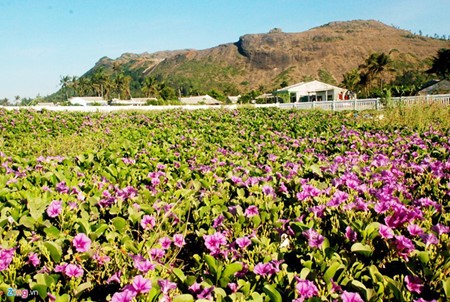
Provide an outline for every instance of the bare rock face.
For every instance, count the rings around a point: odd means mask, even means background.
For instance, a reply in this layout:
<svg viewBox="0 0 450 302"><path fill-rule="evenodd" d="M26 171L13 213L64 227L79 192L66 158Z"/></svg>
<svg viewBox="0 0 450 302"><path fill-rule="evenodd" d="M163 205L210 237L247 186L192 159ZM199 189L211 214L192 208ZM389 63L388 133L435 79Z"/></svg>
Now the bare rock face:
<svg viewBox="0 0 450 302"><path fill-rule="evenodd" d="M252 35L244 35L235 44L239 53L243 56L247 58L253 68L264 70L270 70L274 68L279 68L283 69L286 68L295 62L295 59L290 52L283 48L286 44L288 38L288 34L275 32L275 33Z"/></svg>

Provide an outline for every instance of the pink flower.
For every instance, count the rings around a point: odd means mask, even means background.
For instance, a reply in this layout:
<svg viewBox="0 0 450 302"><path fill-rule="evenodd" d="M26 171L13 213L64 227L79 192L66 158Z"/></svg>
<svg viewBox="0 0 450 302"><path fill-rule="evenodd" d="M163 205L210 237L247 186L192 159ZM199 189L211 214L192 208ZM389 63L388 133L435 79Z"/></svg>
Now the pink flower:
<svg viewBox="0 0 450 302"><path fill-rule="evenodd" d="M395 236L395 241L394 243L396 247L398 255L406 260L407 260L410 254L414 251L415 247L411 240L402 235L398 235L400 236Z"/></svg>
<svg viewBox="0 0 450 302"><path fill-rule="evenodd" d="M241 238L237 238L235 242L236 242L236 243L240 248L244 249L250 245L251 244L251 240L247 237L239 237Z"/></svg>
<svg viewBox="0 0 450 302"><path fill-rule="evenodd" d="M143 275L138 275L134 277L132 284L132 288L137 294L141 293L145 293L150 291L152 287L151 282L151 281L143 277L141 276Z"/></svg>
<svg viewBox="0 0 450 302"><path fill-rule="evenodd" d="M144 215L141 221L141 226L146 230L152 229L154 228L156 224L156 220L154 216L146 215Z"/></svg>
<svg viewBox="0 0 450 302"><path fill-rule="evenodd" d="M304 280L297 277L297 279L296 277L297 283L295 287L297 293L300 297L300 299L308 299L310 298L318 295L318 289L314 283L308 280Z"/></svg>
<svg viewBox="0 0 450 302"><path fill-rule="evenodd" d="M78 265L74 264L69 264L65 267L64 272L68 277L74 278L82 277L84 273L82 268Z"/></svg>
<svg viewBox="0 0 450 302"><path fill-rule="evenodd" d="M137 294L133 291L129 290L126 290L122 292L118 292L113 295L111 301L109 302L131 302L134 298L136 295Z"/></svg>
<svg viewBox="0 0 450 302"><path fill-rule="evenodd" d="M427 248L430 245L435 245L439 243L439 239L434 234L430 233L428 234L422 234L418 236L423 240L423 241L426 245Z"/></svg>
<svg viewBox="0 0 450 302"><path fill-rule="evenodd" d="M9 266L12 261L15 252L15 248L7 249L0 247L0 271L2 271L8 269Z"/></svg>
<svg viewBox="0 0 450 302"><path fill-rule="evenodd" d="M248 217L252 217L258 215L259 213L258 209L257 207L252 205L253 206L249 206L245 211L244 216Z"/></svg>
<svg viewBox="0 0 450 302"><path fill-rule="evenodd" d="M204 235L203 238L205 241L205 245L211 252L215 253L219 251L221 245L225 245L227 242L226 238L221 232L217 232L211 235Z"/></svg>
<svg viewBox="0 0 450 302"><path fill-rule="evenodd" d="M164 295L167 295L169 291L170 290L175 289L177 288L177 284L168 280L163 279L159 279L158 282L159 287L160 285L161 291Z"/></svg>
<svg viewBox="0 0 450 302"><path fill-rule="evenodd" d="M165 249L169 249L172 242L172 240L168 237L166 236L162 238L159 240L159 244L160 243L162 248Z"/></svg>
<svg viewBox="0 0 450 302"><path fill-rule="evenodd" d="M405 277L405 281L407 289L411 292L415 292L419 294L421 293L424 286L422 280L418 277L409 275Z"/></svg>
<svg viewBox="0 0 450 302"><path fill-rule="evenodd" d="M414 236L418 236L424 233L423 231L418 225L414 224L410 224L409 226L408 224L407 230L409 231L410 235Z"/></svg>
<svg viewBox="0 0 450 302"><path fill-rule="evenodd" d="M308 240L308 245L311 247L315 247L320 248L325 238L313 229L308 229L310 230L305 231L302 233Z"/></svg>
<svg viewBox="0 0 450 302"><path fill-rule="evenodd" d="M380 236L385 239L390 239L394 237L394 235L393 230L389 227L382 224L380 224L379 231Z"/></svg>
<svg viewBox="0 0 450 302"><path fill-rule="evenodd" d="M181 248L186 244L185 241L184 236L181 234L175 234L173 237L173 239L174 245L180 248Z"/></svg>
<svg viewBox="0 0 450 302"><path fill-rule="evenodd" d="M75 248L77 252L85 252L89 250L91 244L91 240L83 233L80 233L75 236L72 242L72 244Z"/></svg>
<svg viewBox="0 0 450 302"><path fill-rule="evenodd" d="M59 216L62 212L62 201L53 200L47 209L46 211L48 216L52 218Z"/></svg>
<svg viewBox="0 0 450 302"><path fill-rule="evenodd" d="M35 267L37 267L39 265L40 261L37 254L36 253L30 252L28 255L28 259L27 263L31 264Z"/></svg>
<svg viewBox="0 0 450 302"><path fill-rule="evenodd" d="M354 242L357 240L357 233L354 231L352 229L349 225L348 227L347 225L346 230L345 236L349 241Z"/></svg>
<svg viewBox="0 0 450 302"><path fill-rule="evenodd" d="M342 302L364 302L364 301L358 293L344 291L341 295Z"/></svg>
<svg viewBox="0 0 450 302"><path fill-rule="evenodd" d="M108 283L106 284L109 284L113 282L115 282L120 284L120 282L121 272L119 271L117 272L116 272L109 278L108 279L106 282Z"/></svg>

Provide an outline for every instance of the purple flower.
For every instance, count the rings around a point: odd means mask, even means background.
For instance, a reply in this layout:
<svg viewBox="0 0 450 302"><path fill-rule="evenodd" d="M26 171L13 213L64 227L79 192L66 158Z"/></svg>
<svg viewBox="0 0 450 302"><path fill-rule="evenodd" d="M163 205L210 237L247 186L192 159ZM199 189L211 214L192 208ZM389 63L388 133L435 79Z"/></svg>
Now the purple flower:
<svg viewBox="0 0 450 302"><path fill-rule="evenodd" d="M152 229L154 228L156 224L156 220L154 216L146 215L144 215L141 221L141 226L146 230Z"/></svg>
<svg viewBox="0 0 450 302"><path fill-rule="evenodd" d="M158 282L159 287L161 288L161 292L165 295L167 295L169 291L170 290L175 289L177 288L177 284L168 280L163 279L159 279Z"/></svg>
<svg viewBox="0 0 450 302"><path fill-rule="evenodd" d="M439 239L434 234L430 233L428 234L422 234L418 236L423 240L423 241L426 245L427 248L430 245L435 245L439 243Z"/></svg>
<svg viewBox="0 0 450 302"><path fill-rule="evenodd" d="M28 263L34 266L35 267L37 267L39 265L40 261L37 254L32 252L31 251L28 255L28 259L27 263Z"/></svg>
<svg viewBox="0 0 450 302"><path fill-rule="evenodd" d="M137 256L131 256L133 260L134 267L140 271L140 272L147 273L148 271L153 270L155 269L156 265L151 262L150 260L146 259L140 255L135 255Z"/></svg>
<svg viewBox="0 0 450 302"><path fill-rule="evenodd" d="M342 302L364 302L364 301L358 293L344 291L341 295Z"/></svg>
<svg viewBox="0 0 450 302"><path fill-rule="evenodd" d="M111 301L109 302L131 302L134 298L136 295L137 294L133 291L129 290L126 290L122 292L117 292L113 295Z"/></svg>
<svg viewBox="0 0 450 302"><path fill-rule="evenodd" d="M247 217L251 217L255 216L259 214L258 208L257 207L252 205L253 206L249 206L245 211L244 215Z"/></svg>
<svg viewBox="0 0 450 302"><path fill-rule="evenodd" d="M405 277L405 281L407 289L411 292L415 292L419 294L421 293L424 286L422 280L418 277L409 275Z"/></svg>
<svg viewBox="0 0 450 302"><path fill-rule="evenodd" d="M52 218L59 216L62 212L62 201L53 200L47 209L47 215Z"/></svg>
<svg viewBox="0 0 450 302"><path fill-rule="evenodd" d="M246 237L241 237L236 239L236 243L240 248L244 249L250 245L251 244L251 240L248 237L244 236Z"/></svg>
<svg viewBox="0 0 450 302"><path fill-rule="evenodd" d="M297 294L300 296L300 299L308 299L310 298L318 295L318 289L314 283L308 280L300 279L296 276L297 283L295 286Z"/></svg>
<svg viewBox="0 0 450 302"><path fill-rule="evenodd" d="M312 247L320 248L325 238L313 229L312 228L308 230L303 232L302 234L308 239L308 244L311 248Z"/></svg>
<svg viewBox="0 0 450 302"><path fill-rule="evenodd" d="M394 235L393 230L389 227L386 226L382 224L380 224L379 231L380 236L385 239L390 239L394 237Z"/></svg>
<svg viewBox="0 0 450 302"><path fill-rule="evenodd" d="M80 233L75 236L72 242L72 244L75 248L77 252L85 252L89 250L91 244L91 240L83 233Z"/></svg>
<svg viewBox="0 0 450 302"><path fill-rule="evenodd" d="M217 217L217 218L213 220L213 228L216 229L220 226L221 226L225 218L222 214Z"/></svg>
<svg viewBox="0 0 450 302"><path fill-rule="evenodd" d="M203 289L197 296L198 299L205 299L210 300L212 299L212 295L211 295L215 288L216 287L212 286L211 287Z"/></svg>
<svg viewBox="0 0 450 302"><path fill-rule="evenodd" d="M175 234L173 237L173 239L174 245L180 248L182 248L186 243L183 235L181 234Z"/></svg>
<svg viewBox="0 0 450 302"><path fill-rule="evenodd" d="M263 277L265 277L271 274L272 269L272 265L269 263L259 263L255 265L253 271L254 273Z"/></svg>
<svg viewBox="0 0 450 302"><path fill-rule="evenodd" d="M395 241L394 243L396 247L398 255L406 260L407 260L410 254L414 251L415 247L411 240L402 235L398 235L400 236L395 236Z"/></svg>
<svg viewBox="0 0 450 302"><path fill-rule="evenodd" d="M354 231L352 229L349 225L348 227L347 225L346 230L345 236L349 241L354 242L357 240L357 233Z"/></svg>
<svg viewBox="0 0 450 302"><path fill-rule="evenodd" d="M152 260L158 261L165 256L165 250L157 248L152 248L149 252L150 255Z"/></svg>
<svg viewBox="0 0 450 302"><path fill-rule="evenodd" d="M418 236L424 233L423 231L418 225L414 224L410 224L409 226L408 224L407 230L409 231L410 235L414 236Z"/></svg>
<svg viewBox="0 0 450 302"><path fill-rule="evenodd" d="M54 271L57 272L63 272L63 273L65 272L65 268L66 268L68 264L64 263L63 264L57 265L55 267Z"/></svg>
<svg viewBox="0 0 450 302"><path fill-rule="evenodd" d="M267 196L273 196L275 193L274 189L270 186L266 185L262 187L262 192Z"/></svg>
<svg viewBox="0 0 450 302"><path fill-rule="evenodd" d="M152 288L151 281L145 278L141 275L138 275L134 277L132 284L132 290L135 291L136 294L149 292L151 289Z"/></svg>
<svg viewBox="0 0 450 302"><path fill-rule="evenodd" d="M121 272L119 271L117 272L116 272L106 281L108 285L109 284L113 282L116 282L120 284L120 280Z"/></svg>
<svg viewBox="0 0 450 302"><path fill-rule="evenodd" d="M64 272L68 277L75 278L82 277L84 273L82 268L78 265L74 264L69 264L65 266Z"/></svg>
<svg viewBox="0 0 450 302"><path fill-rule="evenodd" d="M449 233L450 231L450 227L442 225L442 224L439 223L437 224L436 225L432 227L432 230L440 235L447 233Z"/></svg>
<svg viewBox="0 0 450 302"><path fill-rule="evenodd" d="M172 240L168 237L166 236L162 238L159 240L159 244L160 243L162 248L165 249L169 249L172 242Z"/></svg>
<svg viewBox="0 0 450 302"><path fill-rule="evenodd" d="M211 235L204 235L203 238L205 241L205 245L211 252L215 253L219 251L221 245L225 245L227 242L226 238L221 232L217 232Z"/></svg>
<svg viewBox="0 0 450 302"><path fill-rule="evenodd" d="M8 269L9 266L12 261L15 252L15 248L7 249L0 247L0 271L2 271Z"/></svg>

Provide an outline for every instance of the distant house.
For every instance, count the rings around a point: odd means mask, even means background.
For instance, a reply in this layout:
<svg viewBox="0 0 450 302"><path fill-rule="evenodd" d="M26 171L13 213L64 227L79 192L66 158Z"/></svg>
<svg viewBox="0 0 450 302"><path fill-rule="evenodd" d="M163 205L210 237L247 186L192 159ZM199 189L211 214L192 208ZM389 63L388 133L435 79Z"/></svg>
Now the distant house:
<svg viewBox="0 0 450 302"><path fill-rule="evenodd" d="M74 105L85 106L104 106L108 105L108 102L102 99L104 98L101 97L70 97L69 100L70 104Z"/></svg>
<svg viewBox="0 0 450 302"><path fill-rule="evenodd" d="M239 96L229 96L227 97L228 101L232 103L233 104L239 103L238 102L241 97L241 95L237 95Z"/></svg>
<svg viewBox="0 0 450 302"><path fill-rule="evenodd" d="M419 95L427 95L446 94L450 94L450 81L446 80L443 80L439 81L434 81L429 84L431 85L429 85L418 92Z"/></svg>
<svg viewBox="0 0 450 302"><path fill-rule="evenodd" d="M119 105L138 106L143 106L147 105L148 101L155 101L158 99L156 98L132 98L129 100L125 100L113 99L110 103L110 105Z"/></svg>
<svg viewBox="0 0 450 302"><path fill-rule="evenodd" d="M350 92L346 89L345 89L315 80L310 82L302 82L276 90L273 94L276 97L281 97L281 95L288 95L290 102L302 102L319 101L323 101L342 100L352 98Z"/></svg>
<svg viewBox="0 0 450 302"><path fill-rule="evenodd" d="M180 102L184 104L185 105L195 105L199 104L212 105L218 105L222 104L221 102L215 99L208 95L203 95L201 96L197 96L185 97L179 98Z"/></svg>

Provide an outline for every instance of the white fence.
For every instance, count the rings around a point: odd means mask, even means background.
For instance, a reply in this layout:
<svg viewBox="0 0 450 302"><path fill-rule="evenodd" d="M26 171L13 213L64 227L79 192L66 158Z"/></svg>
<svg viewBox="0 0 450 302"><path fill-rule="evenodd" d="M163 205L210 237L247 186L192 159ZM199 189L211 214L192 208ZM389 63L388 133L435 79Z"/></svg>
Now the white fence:
<svg viewBox="0 0 450 302"><path fill-rule="evenodd" d="M332 101L310 102L286 103L264 104L242 105L187 105L177 106L173 105L163 106L32 106L28 107L10 106L0 106L0 108L4 108L8 110L23 109L31 109L39 111L43 110L56 111L87 112L101 112L124 111L130 110L133 111L155 111L175 109L193 110L200 109L236 109L242 106L261 108L274 107L284 109L304 109L302 110L318 109L335 111L352 110L360 111L363 110L381 110L384 106L379 98L371 99L341 100ZM450 94L444 95L437 95L405 97L395 97L390 99L394 105L398 104L408 105L420 103L438 103L450 105Z"/></svg>

